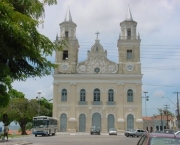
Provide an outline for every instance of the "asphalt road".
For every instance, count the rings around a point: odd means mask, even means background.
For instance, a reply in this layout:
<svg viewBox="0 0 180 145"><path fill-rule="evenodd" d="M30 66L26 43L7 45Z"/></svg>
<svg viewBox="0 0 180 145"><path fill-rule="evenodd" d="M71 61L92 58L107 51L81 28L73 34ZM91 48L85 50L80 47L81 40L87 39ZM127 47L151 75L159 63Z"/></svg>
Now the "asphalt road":
<svg viewBox="0 0 180 145"><path fill-rule="evenodd" d="M60 134L58 133L54 136L39 136L35 137L34 135L30 135L26 137L23 137L11 139L7 142L2 143L2 145L25 145L29 144L38 145L136 145L139 138L134 138L130 137L128 138L123 135L110 135L110 136L107 134L95 135L91 135L88 133L83 134L75 133L67 134L69 133L64 134Z"/></svg>

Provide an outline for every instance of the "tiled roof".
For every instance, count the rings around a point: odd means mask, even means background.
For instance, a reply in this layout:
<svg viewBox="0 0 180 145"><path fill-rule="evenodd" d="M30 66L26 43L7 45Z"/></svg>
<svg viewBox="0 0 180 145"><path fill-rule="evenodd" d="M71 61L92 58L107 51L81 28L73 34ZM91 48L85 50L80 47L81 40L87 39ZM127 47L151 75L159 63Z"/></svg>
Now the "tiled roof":
<svg viewBox="0 0 180 145"><path fill-rule="evenodd" d="M153 120L151 121L156 120L161 120L161 115L157 115L153 117L142 117L142 119L148 121L149 119L149 121ZM174 118L175 117L169 116L168 115L168 120L173 120ZM162 120L167 120L167 116L162 116Z"/></svg>

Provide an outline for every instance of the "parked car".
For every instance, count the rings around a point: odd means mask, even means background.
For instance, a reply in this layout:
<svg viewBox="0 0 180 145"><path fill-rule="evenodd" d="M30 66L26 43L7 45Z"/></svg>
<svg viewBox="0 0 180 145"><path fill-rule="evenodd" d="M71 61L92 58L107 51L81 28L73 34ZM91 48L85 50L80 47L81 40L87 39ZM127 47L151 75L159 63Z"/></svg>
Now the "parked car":
<svg viewBox="0 0 180 145"><path fill-rule="evenodd" d="M138 137L143 135L147 133L148 132L141 129L130 129L126 131L125 132L125 136L128 137Z"/></svg>
<svg viewBox="0 0 180 145"><path fill-rule="evenodd" d="M177 136L173 134L161 133L148 133L144 135L139 139L139 140L137 144L138 145L180 145L180 136L177 135Z"/></svg>
<svg viewBox="0 0 180 145"><path fill-rule="evenodd" d="M94 126L92 126L90 130L90 134L93 135L94 133L100 135L100 127Z"/></svg>
<svg viewBox="0 0 180 145"><path fill-rule="evenodd" d="M176 135L180 135L180 131L175 131L174 135L175 134Z"/></svg>
<svg viewBox="0 0 180 145"><path fill-rule="evenodd" d="M109 135L117 135L117 130L114 128L110 128L109 131Z"/></svg>
<svg viewBox="0 0 180 145"><path fill-rule="evenodd" d="M157 130L153 133L163 133L165 132Z"/></svg>
<svg viewBox="0 0 180 145"><path fill-rule="evenodd" d="M165 128L164 133L170 134L174 134L176 132L174 130L170 129L166 129Z"/></svg>

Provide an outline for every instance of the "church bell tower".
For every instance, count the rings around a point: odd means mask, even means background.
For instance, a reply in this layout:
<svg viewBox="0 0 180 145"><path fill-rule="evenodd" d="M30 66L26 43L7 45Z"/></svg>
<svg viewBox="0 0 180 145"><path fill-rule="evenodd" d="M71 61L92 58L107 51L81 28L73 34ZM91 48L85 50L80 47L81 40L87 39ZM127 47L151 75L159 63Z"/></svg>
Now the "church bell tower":
<svg viewBox="0 0 180 145"><path fill-rule="evenodd" d="M77 26L72 20L71 14L69 8L68 10L65 17L64 21L61 23L60 24L60 37L57 36L56 39L55 43L58 45L61 45L62 41L64 41L66 45L62 48L64 49L60 51L56 51L56 60L55 58L56 64L58 64L58 68L56 68L54 73L57 74L72 74L76 73L76 66L78 62L78 51L79 45L78 41L76 37L76 28Z"/></svg>
<svg viewBox="0 0 180 145"><path fill-rule="evenodd" d="M119 73L122 74L141 74L141 70L140 55L140 37L138 33L138 36L136 30L137 22L134 21L129 7L128 8L128 9L126 17L124 21L120 23L121 30L121 34L120 34L117 46L118 46L119 58Z"/></svg>

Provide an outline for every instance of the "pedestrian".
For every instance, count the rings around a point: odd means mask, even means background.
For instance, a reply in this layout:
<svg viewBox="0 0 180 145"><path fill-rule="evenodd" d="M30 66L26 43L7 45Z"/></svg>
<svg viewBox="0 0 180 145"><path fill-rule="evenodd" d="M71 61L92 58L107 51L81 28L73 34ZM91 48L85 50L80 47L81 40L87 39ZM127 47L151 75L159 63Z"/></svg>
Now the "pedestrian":
<svg viewBox="0 0 180 145"><path fill-rule="evenodd" d="M6 135L7 138L7 142L8 140L8 136L9 128L7 124L5 124L4 127L4 139Z"/></svg>

